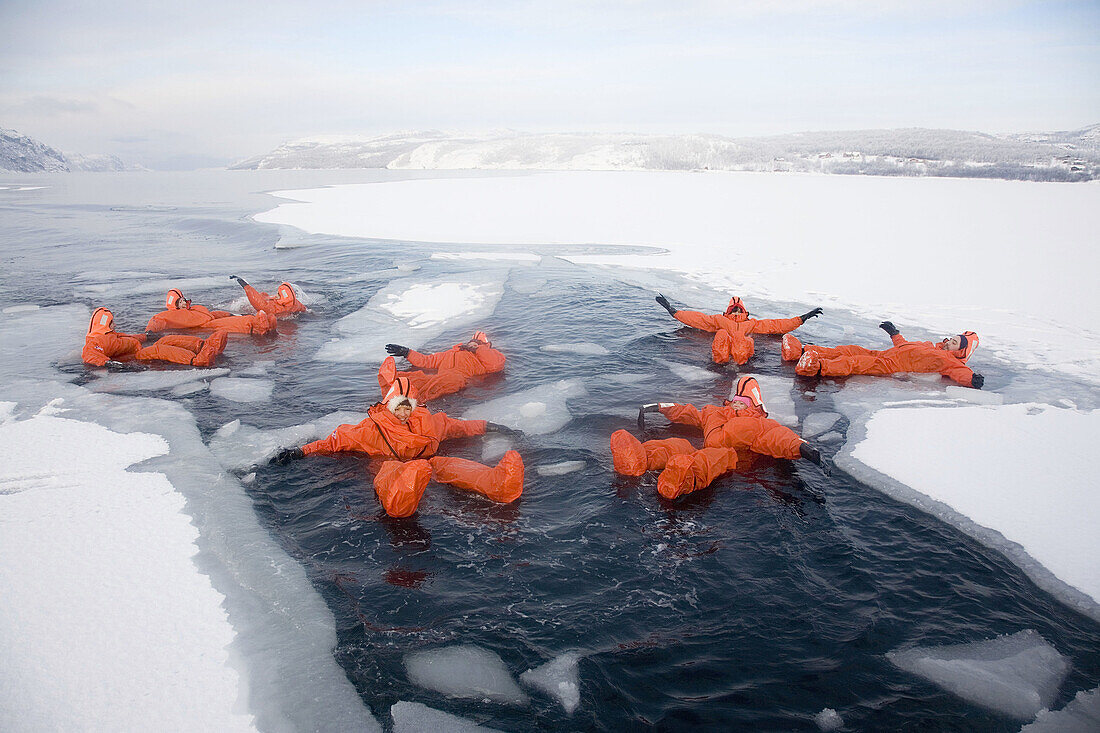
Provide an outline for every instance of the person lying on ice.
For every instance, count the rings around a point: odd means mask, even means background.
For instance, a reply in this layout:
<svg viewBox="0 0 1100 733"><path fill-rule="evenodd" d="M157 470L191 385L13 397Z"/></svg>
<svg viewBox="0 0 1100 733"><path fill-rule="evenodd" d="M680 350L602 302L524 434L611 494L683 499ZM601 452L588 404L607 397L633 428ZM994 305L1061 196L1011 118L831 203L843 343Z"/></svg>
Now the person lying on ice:
<svg viewBox="0 0 1100 733"><path fill-rule="evenodd" d="M109 309L100 307L93 313L82 352L82 359L85 364L98 367L105 366L110 362L151 361L165 361L180 364L207 367L212 365L216 356L224 350L229 332L222 330L216 331L205 339L187 335L166 335L149 346L142 346L148 339L148 334L125 334L113 330L113 314Z"/></svg>
<svg viewBox="0 0 1100 733"><path fill-rule="evenodd" d="M212 311L203 305L193 304L191 300L184 298L181 290L173 289L166 294L165 310L153 316L147 324L146 331L155 332L173 329L198 329L225 330L232 333L265 334L276 330L276 318L261 309L256 315L235 315L226 311Z"/></svg>
<svg viewBox="0 0 1100 733"><path fill-rule="evenodd" d="M738 365L744 365L754 354L754 341L749 334L783 334L799 327L809 319L820 314L823 309L815 308L801 316L783 319L751 319L741 298L733 296L723 314L707 315L697 311L675 309L666 297L659 293L654 299L675 318L689 327L716 333L712 343L712 360L718 364L727 364L731 359Z"/></svg>
<svg viewBox="0 0 1100 733"><path fill-rule="evenodd" d="M656 403L643 406L639 411L639 428L643 430L645 412L659 412L674 422L699 428L704 434L704 449L697 449L684 438L672 438L642 442L625 430L619 430L612 434L610 441L614 469L619 474L638 477L649 470L663 470L658 479L658 493L669 499L706 487L717 478L737 466L740 454L753 453L788 459L804 458L820 466L820 454L790 429L767 417L759 385L754 377L744 375L738 381L733 397L721 406L709 405L700 410L692 405L669 403Z"/></svg>
<svg viewBox="0 0 1100 733"><path fill-rule="evenodd" d="M236 280L243 289L250 303L257 311L264 311L277 317L281 317L306 311L306 306L299 301L293 286L285 281L280 284L275 297L257 290L243 279L235 275L231 275L229 279Z"/></svg>
<svg viewBox="0 0 1100 733"><path fill-rule="evenodd" d="M984 376L974 372L965 364L979 344L978 336L972 331L946 337L939 343L906 341L890 321L885 321L879 326L891 336L894 346L885 350L877 351L854 345L831 348L801 343L791 334L785 335L781 346L782 360L797 360L795 373L804 376L888 375L901 372L939 373L964 386L979 389L984 385Z"/></svg>
<svg viewBox="0 0 1100 733"><path fill-rule="evenodd" d="M280 465L311 455L325 455L353 451L384 460L374 480L374 488L387 514L394 517L407 517L415 512L429 479L481 494L497 502L509 503L521 496L524 480L524 465L519 452L508 450L494 468L462 458L436 456L440 442L447 439L480 435L491 432L514 434L520 433L502 425L480 420L464 420L452 418L442 412L432 413L419 402L415 389L407 378L399 377L391 385L380 402L368 409L368 417L356 425L340 425L326 438L299 447L282 450L270 460Z"/></svg>
<svg viewBox="0 0 1100 733"><path fill-rule="evenodd" d="M493 347L484 331L476 331L468 342L455 345L445 351L428 354L422 354L407 347L395 344L386 344L386 350L390 355L383 362L378 373L379 386L385 391L398 376L408 377L424 401L431 401L441 396L457 392L464 388L472 377L485 375L502 371L505 365L506 357ZM397 371L394 357L403 357L420 371Z"/></svg>

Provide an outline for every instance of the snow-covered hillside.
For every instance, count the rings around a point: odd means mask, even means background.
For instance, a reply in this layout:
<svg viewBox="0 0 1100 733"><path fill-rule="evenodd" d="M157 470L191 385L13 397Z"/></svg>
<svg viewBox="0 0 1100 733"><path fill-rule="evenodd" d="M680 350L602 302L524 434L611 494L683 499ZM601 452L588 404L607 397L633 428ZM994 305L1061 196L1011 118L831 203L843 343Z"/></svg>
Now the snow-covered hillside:
<svg viewBox="0 0 1100 733"><path fill-rule="evenodd" d="M887 175L972 177L1054 181L1080 181L1100 177L1100 124L1077 131L996 136L984 133L947 130L913 129L802 133L770 137L730 138L713 135L564 134L493 133L480 136L451 135L437 131L394 134L374 137L312 137L284 144L267 154L236 163L234 169L376 168L405 169L586 170L738 170Z"/></svg>
<svg viewBox="0 0 1100 733"><path fill-rule="evenodd" d="M104 154L63 153L39 141L13 130L0 128L0 170L24 173L77 171L94 172L119 171L132 169L115 156Z"/></svg>

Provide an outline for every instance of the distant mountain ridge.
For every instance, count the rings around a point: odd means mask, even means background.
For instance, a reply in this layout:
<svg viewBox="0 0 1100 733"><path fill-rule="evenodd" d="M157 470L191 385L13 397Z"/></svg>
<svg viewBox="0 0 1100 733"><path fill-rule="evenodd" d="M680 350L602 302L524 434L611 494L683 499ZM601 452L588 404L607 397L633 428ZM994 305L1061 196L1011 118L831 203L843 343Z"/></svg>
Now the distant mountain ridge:
<svg viewBox="0 0 1100 733"><path fill-rule="evenodd" d="M44 172L99 171L120 171L130 169L119 159L113 155L93 154L63 153L36 140L13 130L0 128L0 170L27 173Z"/></svg>
<svg viewBox="0 0 1100 733"><path fill-rule="evenodd" d="M973 177L1052 181L1085 181L1100 177L1100 124L1073 131L998 135L954 130L910 129L799 133L769 137L731 138L714 135L566 134L493 133L479 136L453 135L436 131L401 133L370 137L307 138L283 144L271 152L234 164L231 169L305 169L338 168L542 170L735 170L812 172L842 174Z"/></svg>

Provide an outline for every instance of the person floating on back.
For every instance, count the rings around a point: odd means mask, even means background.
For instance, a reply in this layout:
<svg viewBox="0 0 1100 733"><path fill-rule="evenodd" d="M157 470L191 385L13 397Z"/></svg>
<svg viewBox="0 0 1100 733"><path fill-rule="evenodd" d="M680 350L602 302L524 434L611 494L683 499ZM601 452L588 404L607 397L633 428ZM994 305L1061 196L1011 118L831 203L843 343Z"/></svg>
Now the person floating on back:
<svg viewBox="0 0 1100 733"><path fill-rule="evenodd" d="M639 410L639 428L644 430L644 415L649 412L659 412L674 422L698 428L703 432L703 449L698 449L684 438L669 438L642 442L625 430L617 430L611 435L610 444L614 470L622 475L639 476L650 470L661 470L656 487L661 496L670 499L704 488L720 476L734 469L739 461L751 458L748 454L753 453L788 459L804 458L821 466L820 454L793 431L767 416L758 382L752 376L742 376L738 381L734 395L720 406L707 404L701 410L692 405L663 402L644 405Z"/></svg>
<svg viewBox="0 0 1100 733"><path fill-rule="evenodd" d="M271 297L268 293L257 290L243 279L235 275L231 275L228 279L235 280L243 288L250 303L257 311L264 311L278 318L306 311L306 307L298 299L293 285L285 281L280 284L275 297Z"/></svg>
<svg viewBox="0 0 1100 733"><path fill-rule="evenodd" d="M907 341L890 321L885 321L879 326L890 335L895 346L885 350L877 351L854 345L848 345L831 348L802 343L791 334L784 335L781 347L782 359L788 361L797 360L795 372L803 376L889 375L901 372L940 373L962 386L980 389L984 384L984 376L975 372L965 364L979 344L978 335L972 331L945 337L940 343Z"/></svg>
<svg viewBox="0 0 1100 733"><path fill-rule="evenodd" d="M674 308L665 296L658 294L654 300L679 321L690 327L716 333L712 343L712 360L718 364L725 364L732 360L739 365L745 364L754 354L755 346L750 334L783 334L798 328L809 319L822 313L822 308L815 308L803 315L784 319L751 319L746 307L740 297L732 296L724 313L707 315L700 312Z"/></svg>
<svg viewBox="0 0 1100 733"><path fill-rule="evenodd" d="M166 294L165 310L154 315L147 324L146 331L155 332L173 329L225 330L232 333L265 334L276 331L277 323L275 317L262 309L254 315L236 315L226 311L212 310L186 299L179 289L172 289Z"/></svg>
<svg viewBox="0 0 1100 733"><path fill-rule="evenodd" d="M113 362L123 364L138 361L161 361L203 367L211 366L218 355L224 350L229 332L222 330L216 331L205 339L196 336L182 335L166 335L149 346L142 346L149 338L148 334L126 334L115 331L113 327L113 314L108 308L100 307L93 313L82 352L82 359L85 364L100 367L109 365Z"/></svg>
<svg viewBox="0 0 1100 733"><path fill-rule="evenodd" d="M372 483L387 515L406 518L415 512L430 478L463 490L474 491L500 503L511 503L523 493L524 465L520 454L514 450L507 451L494 468L470 460L436 455L441 442L448 439L480 435L492 432L514 435L521 433L505 426L481 420L464 420L452 418L442 412L431 413L420 401L409 379L399 376L389 387L381 401L370 408L366 419L356 425L340 425L326 438L299 447L282 450L271 459L273 463L282 464L312 455L329 455L342 452L360 452L383 461Z"/></svg>
<svg viewBox="0 0 1100 733"><path fill-rule="evenodd" d="M505 356L493 347L485 332L477 331L467 342L455 345L445 351L428 354L423 354L404 346L396 344L386 344L386 350L390 355L383 362L378 373L379 386L385 391L398 376L408 377L424 401L431 401L441 396L454 393L464 389L472 378L502 371L506 361ZM394 357L403 357L416 367L418 371L397 371Z"/></svg>

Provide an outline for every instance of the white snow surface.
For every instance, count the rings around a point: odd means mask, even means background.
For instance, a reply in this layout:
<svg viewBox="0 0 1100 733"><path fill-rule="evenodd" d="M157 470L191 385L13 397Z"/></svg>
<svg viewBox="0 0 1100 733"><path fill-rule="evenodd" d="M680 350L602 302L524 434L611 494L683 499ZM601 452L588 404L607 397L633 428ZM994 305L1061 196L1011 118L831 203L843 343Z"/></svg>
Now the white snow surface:
<svg viewBox="0 0 1100 733"><path fill-rule="evenodd" d="M1020 720L1031 720L1053 700L1070 667L1069 661L1035 631L1028 629L1014 634L977 642L933 647L919 647L889 652L886 658L899 667L928 680L963 699Z"/></svg>
<svg viewBox="0 0 1100 733"><path fill-rule="evenodd" d="M222 606L224 598L192 564L198 532L183 510L185 502L162 474L126 472L128 466L169 451L162 437L142 433L120 434L98 425L48 416L0 425L5 458L0 465L0 634L5 669L0 686L0 728L7 730L137 730L154 721L161 730L255 730L253 718L238 706L239 679L226 648L235 637Z"/></svg>

